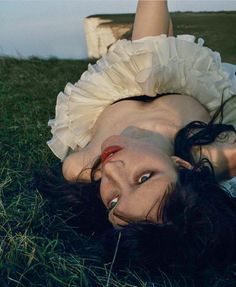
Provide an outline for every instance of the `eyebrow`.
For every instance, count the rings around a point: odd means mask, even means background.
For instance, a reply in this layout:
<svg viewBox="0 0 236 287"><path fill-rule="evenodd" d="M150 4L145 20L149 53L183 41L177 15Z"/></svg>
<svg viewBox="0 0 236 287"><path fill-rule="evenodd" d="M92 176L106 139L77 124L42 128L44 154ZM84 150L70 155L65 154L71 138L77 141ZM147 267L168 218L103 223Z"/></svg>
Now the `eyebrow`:
<svg viewBox="0 0 236 287"><path fill-rule="evenodd" d="M132 222L131 220L130 220L126 217L121 215L114 212L113 211L113 215L117 217L122 220L128 224Z"/></svg>

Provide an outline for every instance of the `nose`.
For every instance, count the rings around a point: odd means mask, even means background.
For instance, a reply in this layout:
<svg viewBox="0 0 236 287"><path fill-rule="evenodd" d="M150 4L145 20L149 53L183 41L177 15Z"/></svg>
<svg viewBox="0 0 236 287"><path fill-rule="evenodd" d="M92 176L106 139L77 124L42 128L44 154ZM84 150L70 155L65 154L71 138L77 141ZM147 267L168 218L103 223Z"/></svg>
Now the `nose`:
<svg viewBox="0 0 236 287"><path fill-rule="evenodd" d="M119 198L128 192L130 185L127 171L125 165L123 161L118 160L116 161L110 161L104 164L102 168L101 182L100 191L102 199L105 205L108 206L111 200L118 196Z"/></svg>
<svg viewBox="0 0 236 287"><path fill-rule="evenodd" d="M106 163L105 164L102 168L102 178L109 180L109 181L117 186L117 188L121 189L125 186L129 184L130 184L129 174L128 169L123 160L117 160L115 161L110 161Z"/></svg>

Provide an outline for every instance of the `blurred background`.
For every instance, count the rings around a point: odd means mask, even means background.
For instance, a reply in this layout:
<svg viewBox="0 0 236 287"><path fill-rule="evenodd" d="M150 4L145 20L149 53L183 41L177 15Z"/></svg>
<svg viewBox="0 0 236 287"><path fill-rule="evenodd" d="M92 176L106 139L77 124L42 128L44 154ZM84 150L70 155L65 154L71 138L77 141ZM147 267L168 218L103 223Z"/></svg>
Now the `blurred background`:
<svg viewBox="0 0 236 287"><path fill-rule="evenodd" d="M0 56L12 56L20 58L26 58L32 56L44 58L55 57L62 59L83 59L88 57L84 30L83 19L90 15L99 14L134 13L136 8L137 0L42 0L38 1L34 0L0 0ZM205 1L203 0L198 1L190 0L185 1L177 0L169 0L169 11L229 11L236 10L236 0L224 0L220 1L210 0Z"/></svg>

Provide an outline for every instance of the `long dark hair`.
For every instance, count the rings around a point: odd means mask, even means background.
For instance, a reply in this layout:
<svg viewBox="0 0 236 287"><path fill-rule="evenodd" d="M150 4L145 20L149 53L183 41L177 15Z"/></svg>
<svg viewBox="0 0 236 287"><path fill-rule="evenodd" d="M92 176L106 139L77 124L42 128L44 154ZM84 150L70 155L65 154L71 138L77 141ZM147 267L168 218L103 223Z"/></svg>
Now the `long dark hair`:
<svg viewBox="0 0 236 287"><path fill-rule="evenodd" d="M212 120L208 124L198 121L192 122L179 131L175 140L175 154L188 161L193 165L193 169L180 168L177 182L171 192L165 195L161 211L162 223L155 224L146 221L140 222L134 222L117 229L112 228L107 219L107 214L99 194L100 181L89 184L76 183L70 184L65 182L58 185L58 176L51 176L50 183L39 183L39 188L51 201L54 206L66 206L70 213L66 221L71 224L80 232L98 236L104 247L102 252L105 262L113 262L113 268L140 267L150 270L156 269L169 270L175 268L197 270L210 266L221 268L232 262L236 259L236 199L229 197L222 186L217 183L212 165L207 159L201 159L196 163L191 153L192 147L196 145L200 146L213 143L222 133L236 131L232 125L216 124Z"/></svg>
<svg viewBox="0 0 236 287"><path fill-rule="evenodd" d="M191 270L195 269L200 270L212 265L216 268L221 268L232 262L236 257L236 201L229 197L225 192L215 181L211 168L204 161L192 170L182 168L179 173L179 179L173 191L169 193L165 201L162 212L162 224L156 224L145 222L132 223L121 229L116 230L112 233L109 232L104 238L106 243L104 251L108 259L113 255L119 232L120 233L119 252L117 252L116 261L116 266L141 266L150 270L172 270L177 267L182 270L187 269Z"/></svg>
<svg viewBox="0 0 236 287"><path fill-rule="evenodd" d="M162 224L155 224L147 222L142 222L132 223L127 226L113 232L109 238L108 234L104 237L107 247L104 252L108 258L114 254L115 242L117 242L118 234L120 234L119 247L115 261L117 266L141 266L150 270L156 269L169 270L178 269L186 271L198 270L206 268L208 266L212 266L218 269L222 268L236 259L236 199L229 197L223 187L217 183L213 168L210 162L204 158L195 163L191 153L191 148L195 145L205 145L215 141L221 133L231 131L235 131L232 125L217 124L195 121L190 123L178 132L176 137L175 146L176 154L186 160L190 161L193 165L193 169L180 168L178 174L178 180L172 191L165 196L161 212L162 220Z"/></svg>

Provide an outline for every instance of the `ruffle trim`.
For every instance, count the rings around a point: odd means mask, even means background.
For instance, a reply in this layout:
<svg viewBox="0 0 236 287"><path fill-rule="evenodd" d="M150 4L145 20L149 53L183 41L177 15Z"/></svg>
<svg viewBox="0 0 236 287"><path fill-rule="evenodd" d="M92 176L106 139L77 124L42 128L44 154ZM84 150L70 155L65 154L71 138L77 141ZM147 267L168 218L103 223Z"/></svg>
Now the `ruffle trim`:
<svg viewBox="0 0 236 287"><path fill-rule="evenodd" d="M55 119L48 122L53 136L47 143L55 155L62 160L66 157L69 149L78 150L86 146L91 139L91 134L94 124L101 113L106 107L118 100L134 96L146 95L153 97L157 94L168 93L178 93L192 96L202 103L211 113L220 105L222 98L226 100L236 93L236 79L227 72L222 65L219 53L203 46L204 42L201 38L195 44L195 37L190 35L183 35L175 37L168 37L164 35L153 37L147 37L136 41L120 40L110 47L109 52L93 65L89 64L88 70L83 73L79 81L74 84L68 83L63 91L58 95L56 104Z"/></svg>

